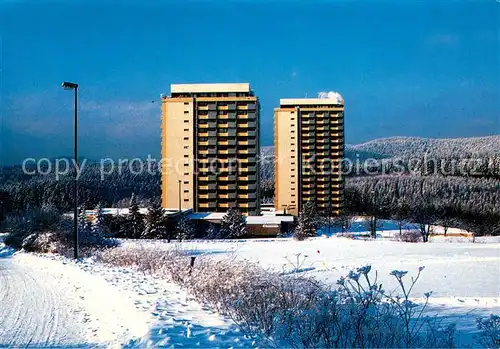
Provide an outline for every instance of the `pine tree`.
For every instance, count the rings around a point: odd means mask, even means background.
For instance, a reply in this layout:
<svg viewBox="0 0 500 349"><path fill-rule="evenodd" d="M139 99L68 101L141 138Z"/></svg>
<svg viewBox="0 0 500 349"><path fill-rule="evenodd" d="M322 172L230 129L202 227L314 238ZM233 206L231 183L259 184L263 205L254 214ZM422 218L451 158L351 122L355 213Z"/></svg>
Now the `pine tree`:
<svg viewBox="0 0 500 349"><path fill-rule="evenodd" d="M195 233L195 229L192 221L183 216L179 221L176 226L177 238L180 241L186 240L194 238Z"/></svg>
<svg viewBox="0 0 500 349"><path fill-rule="evenodd" d="M93 235L101 237L101 238L106 236L108 232L103 211L102 203L98 203L98 204L95 209L95 217L92 226L92 231Z"/></svg>
<svg viewBox="0 0 500 349"><path fill-rule="evenodd" d="M220 234L221 238L240 238L246 235L247 231L246 230L246 223L245 219L239 210L234 208L230 208L227 213L223 217L221 221L221 225Z"/></svg>
<svg viewBox="0 0 500 349"><path fill-rule="evenodd" d="M302 241L310 237L317 236L317 230L319 222L316 212L314 203L310 200L303 205L303 211L299 214L298 223L292 236L297 240Z"/></svg>
<svg viewBox="0 0 500 349"><path fill-rule="evenodd" d="M220 237L219 228L216 224L210 223L209 224L206 234L206 238L211 239L219 239Z"/></svg>
<svg viewBox="0 0 500 349"><path fill-rule="evenodd" d="M78 237L82 244L86 244L93 243L92 234L92 228L91 223L86 214L86 212L85 207L81 206L79 209L79 213L77 218L78 220Z"/></svg>
<svg viewBox="0 0 500 349"><path fill-rule="evenodd" d="M149 207L148 212L145 218L146 223L145 228L143 235L144 238L156 239L161 238L165 235L165 211L161 205L159 200L154 200Z"/></svg>
<svg viewBox="0 0 500 349"><path fill-rule="evenodd" d="M129 211L129 215L128 219L130 223L130 232L132 238L140 238L143 233L144 229L144 221L143 216L140 212L138 203L135 194L132 195L130 202Z"/></svg>

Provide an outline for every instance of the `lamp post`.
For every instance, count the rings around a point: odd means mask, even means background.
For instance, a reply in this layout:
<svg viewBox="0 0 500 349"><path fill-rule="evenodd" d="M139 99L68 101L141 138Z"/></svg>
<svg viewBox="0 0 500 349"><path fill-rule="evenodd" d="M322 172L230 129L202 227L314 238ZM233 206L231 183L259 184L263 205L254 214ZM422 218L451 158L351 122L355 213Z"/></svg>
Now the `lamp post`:
<svg viewBox="0 0 500 349"><path fill-rule="evenodd" d="M70 82L63 82L62 85L63 89L68 90L74 90L74 165L75 169L74 174L74 234L74 258L78 259L78 201L78 159L77 124L77 112L78 90L78 84Z"/></svg>
<svg viewBox="0 0 500 349"><path fill-rule="evenodd" d="M181 180L179 180L178 183L178 200L179 212L183 211L182 210L181 205Z"/></svg>

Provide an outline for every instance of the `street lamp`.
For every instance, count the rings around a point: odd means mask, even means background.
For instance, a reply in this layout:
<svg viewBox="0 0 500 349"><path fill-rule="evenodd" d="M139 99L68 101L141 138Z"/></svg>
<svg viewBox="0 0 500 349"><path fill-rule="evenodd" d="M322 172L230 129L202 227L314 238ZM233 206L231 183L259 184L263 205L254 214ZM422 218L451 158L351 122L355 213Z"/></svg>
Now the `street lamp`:
<svg viewBox="0 0 500 349"><path fill-rule="evenodd" d="M74 175L74 258L78 259L78 201L78 153L77 130L77 112L78 90L78 84L70 82L63 82L62 85L63 89L68 90L74 90L74 164L75 168Z"/></svg>

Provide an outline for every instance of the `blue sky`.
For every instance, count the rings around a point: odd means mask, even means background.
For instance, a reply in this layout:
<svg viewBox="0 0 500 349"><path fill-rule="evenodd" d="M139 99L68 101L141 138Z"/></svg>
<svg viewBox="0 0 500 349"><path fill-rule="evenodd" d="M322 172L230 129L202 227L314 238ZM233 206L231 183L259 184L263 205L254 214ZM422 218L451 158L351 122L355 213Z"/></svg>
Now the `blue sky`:
<svg viewBox="0 0 500 349"><path fill-rule="evenodd" d="M346 142L356 143L389 136L454 137L500 134L500 98L499 43L500 3L493 0L420 0L378 1L374 0L288 1L76 1L44 1L0 0L1 65L0 138L2 163L20 163L24 157L52 157L72 154L72 93L59 89L63 79L80 83L80 148L82 155L92 158L111 157L160 156L160 114L158 101L160 93L169 91L170 83L223 82L250 82L261 101L261 133L263 145L273 145L273 110L281 98L314 96L320 91L338 91L344 96L346 107Z"/></svg>

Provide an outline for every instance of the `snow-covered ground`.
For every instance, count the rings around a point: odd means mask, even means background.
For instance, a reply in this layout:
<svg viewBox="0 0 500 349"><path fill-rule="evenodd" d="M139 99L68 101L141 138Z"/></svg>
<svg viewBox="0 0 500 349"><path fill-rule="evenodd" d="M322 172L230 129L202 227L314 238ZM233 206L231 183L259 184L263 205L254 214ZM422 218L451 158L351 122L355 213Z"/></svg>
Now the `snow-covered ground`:
<svg viewBox="0 0 500 349"><path fill-rule="evenodd" d="M408 270L407 281L417 274L419 266L426 266L412 293L416 301L423 301L424 292L433 291L428 308L428 314L438 314L445 317L447 321L455 321L463 334L470 334L476 330L475 317L500 314L500 247L498 238L478 238L477 243L465 242L459 238L434 238L433 243L407 243L384 240L368 241L324 236L300 242L289 239L269 239L226 241L189 241L178 244L155 241L123 241L123 247L140 246L154 246L158 248L181 248L195 255L210 255L215 258L223 258L230 255L257 262L264 267L286 273L297 271L317 278L327 283L334 284L341 276L345 276L349 271L367 264L372 265L372 270L378 272L378 279L387 291L393 291L398 287L394 278L388 274L393 270Z"/></svg>
<svg viewBox="0 0 500 349"><path fill-rule="evenodd" d="M25 253L15 253L0 242L0 347L7 346L22 347L26 346L41 347L51 346L78 347L101 346L151 347L166 346L187 347L251 347L255 345L253 340L240 331L233 322L201 306L175 285L130 269L109 267L86 260L76 263L59 256L41 256Z"/></svg>

